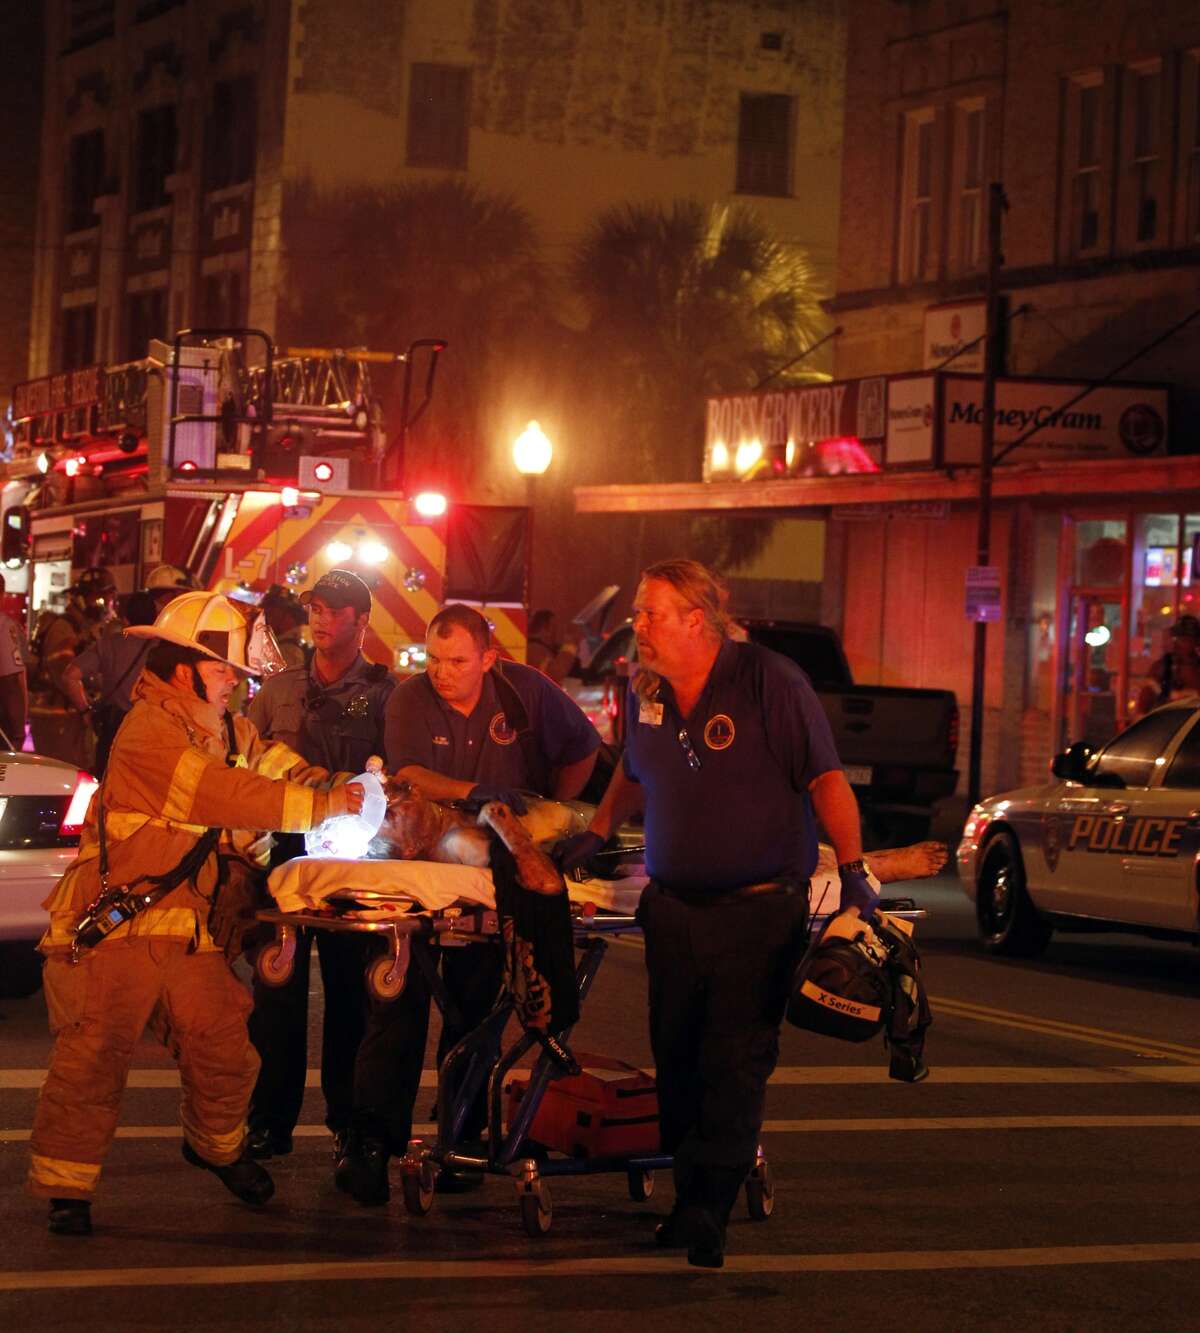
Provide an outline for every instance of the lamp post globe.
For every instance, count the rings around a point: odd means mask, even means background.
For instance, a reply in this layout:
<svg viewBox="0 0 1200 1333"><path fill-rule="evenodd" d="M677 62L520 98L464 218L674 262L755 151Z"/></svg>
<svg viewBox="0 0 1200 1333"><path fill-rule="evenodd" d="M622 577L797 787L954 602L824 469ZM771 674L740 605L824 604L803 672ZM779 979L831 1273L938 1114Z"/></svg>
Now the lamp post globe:
<svg viewBox="0 0 1200 1333"><path fill-rule="evenodd" d="M513 459L518 472L526 476L536 476L545 473L550 464L553 454L553 447L551 441L545 434L536 420L531 420L514 442L513 449Z"/></svg>

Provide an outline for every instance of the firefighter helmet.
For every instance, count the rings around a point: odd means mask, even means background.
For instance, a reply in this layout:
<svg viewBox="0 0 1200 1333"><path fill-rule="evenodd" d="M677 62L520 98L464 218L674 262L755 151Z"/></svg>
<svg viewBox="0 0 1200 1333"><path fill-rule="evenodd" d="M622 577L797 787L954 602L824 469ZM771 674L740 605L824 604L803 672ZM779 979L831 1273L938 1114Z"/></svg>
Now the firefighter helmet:
<svg viewBox="0 0 1200 1333"><path fill-rule="evenodd" d="M246 619L233 603L220 593L198 591L185 593L171 600L159 614L153 625L128 627L124 633L133 637L156 638L194 649L211 659L228 664L246 675L261 675L265 666L256 653L248 653L248 630Z"/></svg>
<svg viewBox="0 0 1200 1333"><path fill-rule="evenodd" d="M93 619L103 619L116 596L117 590L111 573L103 567L89 567L82 572L68 591L70 596L77 600L85 615Z"/></svg>
<svg viewBox="0 0 1200 1333"><path fill-rule="evenodd" d="M150 572L146 579L145 588L151 592L169 589L179 592L196 589L195 580L184 570L171 564L160 564Z"/></svg>
<svg viewBox="0 0 1200 1333"><path fill-rule="evenodd" d="M821 937L809 948L796 970L787 1009L787 1020L797 1027L845 1040L859 1042L868 1040L883 1030L892 1009L893 995L888 968L889 954L885 944L856 913L843 913L833 919Z"/></svg>

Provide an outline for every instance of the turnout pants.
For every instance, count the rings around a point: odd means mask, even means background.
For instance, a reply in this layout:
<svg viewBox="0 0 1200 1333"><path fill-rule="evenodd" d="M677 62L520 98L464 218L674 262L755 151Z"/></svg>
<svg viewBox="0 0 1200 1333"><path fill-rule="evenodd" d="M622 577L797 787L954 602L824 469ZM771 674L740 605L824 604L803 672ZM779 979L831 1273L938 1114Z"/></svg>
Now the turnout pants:
<svg viewBox="0 0 1200 1333"><path fill-rule="evenodd" d="M251 1101L249 1120L252 1129L265 1129L277 1135L291 1135L299 1118L305 1087L308 1059L308 1007L311 952L315 935L324 996L321 1060L321 1085L326 1107L325 1125L336 1134L349 1128L353 1101L354 1067L366 1020L364 974L369 946L367 934L319 931L299 933L294 972L286 984L275 988L254 977L254 1007L249 1022L250 1037L261 1058L261 1068Z"/></svg>
<svg viewBox="0 0 1200 1333"><path fill-rule="evenodd" d="M644 932L650 1007L650 1034L656 1069L663 1151L675 1157L676 1207L694 1204L711 1210L723 1227L743 1182L752 1167L764 1117L766 1084L778 1060L779 1032L792 972L806 942L807 893L764 894L694 905L652 882L643 893L637 915Z"/></svg>
<svg viewBox="0 0 1200 1333"><path fill-rule="evenodd" d="M259 1063L245 1031L250 999L220 951L189 952L190 940L166 935L104 941L73 964L64 956L49 956L44 968L44 987L55 1044L37 1106L31 1142L30 1192L40 1197L91 1198L117 1126L120 1104L136 1043L152 1018L178 1061L182 1085L181 1121L186 1139L203 1159L220 1166L238 1159L245 1134L245 1112Z"/></svg>
<svg viewBox="0 0 1200 1333"><path fill-rule="evenodd" d="M427 978L415 959L410 959L404 992L391 1002L371 1001L366 1033L359 1051L355 1071L355 1126L370 1136L381 1139L392 1154L405 1152L411 1133L427 1041L431 996ZM456 1014L444 1018L436 1056L439 1067L446 1054L490 1014L502 985L503 959L500 949L488 943L431 950L435 967L440 956L442 978ZM464 1123L463 1138L477 1138L487 1123L486 1092L482 1093Z"/></svg>

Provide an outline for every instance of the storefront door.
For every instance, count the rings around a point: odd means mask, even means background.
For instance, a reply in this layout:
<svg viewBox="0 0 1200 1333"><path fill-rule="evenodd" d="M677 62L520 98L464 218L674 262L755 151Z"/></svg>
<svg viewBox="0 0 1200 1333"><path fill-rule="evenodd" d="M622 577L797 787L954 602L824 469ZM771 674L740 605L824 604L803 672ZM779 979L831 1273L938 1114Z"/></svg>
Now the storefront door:
<svg viewBox="0 0 1200 1333"><path fill-rule="evenodd" d="M1125 652L1125 636L1122 588L1072 589L1070 594L1064 659L1063 700L1064 733L1060 740L1063 745L1082 740L1097 749L1112 739L1120 727L1120 672Z"/></svg>

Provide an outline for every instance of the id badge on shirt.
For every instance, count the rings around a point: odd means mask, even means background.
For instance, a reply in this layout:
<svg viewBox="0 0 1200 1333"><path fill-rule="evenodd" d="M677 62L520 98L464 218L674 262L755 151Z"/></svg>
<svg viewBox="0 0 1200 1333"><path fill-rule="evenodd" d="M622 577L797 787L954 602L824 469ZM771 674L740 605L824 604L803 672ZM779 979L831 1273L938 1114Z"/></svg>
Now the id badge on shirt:
<svg viewBox="0 0 1200 1333"><path fill-rule="evenodd" d="M638 719L639 723L655 727L662 726L664 711L664 705L660 702L644 700L640 703Z"/></svg>

